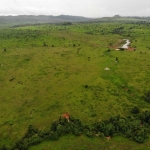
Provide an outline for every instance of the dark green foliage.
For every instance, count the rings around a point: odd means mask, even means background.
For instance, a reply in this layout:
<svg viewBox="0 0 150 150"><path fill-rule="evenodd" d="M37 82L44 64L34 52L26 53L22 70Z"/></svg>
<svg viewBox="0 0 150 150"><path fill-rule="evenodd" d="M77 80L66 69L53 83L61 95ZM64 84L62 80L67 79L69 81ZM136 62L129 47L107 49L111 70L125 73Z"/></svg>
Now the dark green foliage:
<svg viewBox="0 0 150 150"><path fill-rule="evenodd" d="M76 47L75 43L74 45L73 43L73 47Z"/></svg>
<svg viewBox="0 0 150 150"><path fill-rule="evenodd" d="M89 130L85 130L85 135L89 137L94 137L94 136L93 132Z"/></svg>
<svg viewBox="0 0 150 150"><path fill-rule="evenodd" d="M15 143L15 144L12 148L12 150L14 149L19 150L27 150L29 146L28 141L29 140L19 140L19 141Z"/></svg>
<svg viewBox="0 0 150 150"><path fill-rule="evenodd" d="M142 115L141 113L139 117L141 121L143 124L147 124L150 125L150 111L146 111L142 113Z"/></svg>
<svg viewBox="0 0 150 150"><path fill-rule="evenodd" d="M108 120L97 122L93 124L89 125L83 125L81 121L80 120L73 117L70 117L69 122L67 119L60 117L58 121L53 122L51 127L50 130L46 131L40 131L36 128L31 125L28 126L28 130L27 131L22 139L18 141L10 148L5 145L4 146L0 148L0 150L27 150L29 146L35 145L40 143L45 140L58 140L60 137L70 133L76 135L74 136L79 136L83 134L89 137L100 136L102 137L107 136L105 137L116 135L123 135L123 136L131 139L139 143L143 143L148 137L148 135L150 131L150 111L146 111L135 117L130 117L124 118L119 115L114 117L112 117ZM134 110L136 110L135 107Z"/></svg>
<svg viewBox="0 0 150 150"><path fill-rule="evenodd" d="M45 139L49 139L49 133L46 131L39 131L38 136L41 138L47 140Z"/></svg>
<svg viewBox="0 0 150 150"><path fill-rule="evenodd" d="M103 129L103 132L105 136L112 136L115 132L115 126L111 123L106 123Z"/></svg>
<svg viewBox="0 0 150 150"><path fill-rule="evenodd" d="M150 91L148 91L144 96L144 100L150 103Z"/></svg>
<svg viewBox="0 0 150 150"><path fill-rule="evenodd" d="M140 109L136 106L132 108L131 113L136 114L138 114L140 111Z"/></svg>
<svg viewBox="0 0 150 150"><path fill-rule="evenodd" d="M55 132L57 129L58 122L56 121L52 123L51 130Z"/></svg>
<svg viewBox="0 0 150 150"><path fill-rule="evenodd" d="M29 125L28 128L28 129L24 137L25 138L31 137L32 136L38 133L39 132L37 128L36 129L33 125Z"/></svg>
<svg viewBox="0 0 150 150"><path fill-rule="evenodd" d="M50 140L54 140L54 141L59 139L60 136L55 132L51 131L49 134L49 138Z"/></svg>
<svg viewBox="0 0 150 150"><path fill-rule="evenodd" d="M62 25L72 25L72 23L70 22L66 22L62 23Z"/></svg>
<svg viewBox="0 0 150 150"><path fill-rule="evenodd" d="M124 32L124 27L118 27L120 28L116 28L111 32L115 34L120 34Z"/></svg>
<svg viewBox="0 0 150 150"><path fill-rule="evenodd" d="M48 46L44 41L43 46L43 47L47 47Z"/></svg>
<svg viewBox="0 0 150 150"><path fill-rule="evenodd" d="M0 148L0 150L9 150L10 148L8 146L4 145Z"/></svg>
<svg viewBox="0 0 150 150"><path fill-rule="evenodd" d="M35 134L28 139L28 144L31 145L35 145L41 143L42 139L42 138L39 137L38 134Z"/></svg>
<svg viewBox="0 0 150 150"><path fill-rule="evenodd" d="M86 85L83 87L87 88L90 86Z"/></svg>
<svg viewBox="0 0 150 150"><path fill-rule="evenodd" d="M84 33L88 34L93 35L93 32L91 31L89 31Z"/></svg>
<svg viewBox="0 0 150 150"><path fill-rule="evenodd" d="M95 128L95 130L97 133L100 132L104 133L105 136L113 136L114 134L123 135L140 143L144 142L145 139L148 138L149 125L148 127L142 126L141 121L141 120L137 118L139 117L135 118L130 117L128 118L122 118L119 116L115 116L117 117L113 117L108 121L98 122L94 124ZM149 115L142 115L141 117L143 117L143 120L147 120L146 116L147 117L149 118ZM144 114L146 113L147 114L146 111Z"/></svg>
<svg viewBox="0 0 150 150"><path fill-rule="evenodd" d="M107 52L111 52L110 48L109 50L108 48Z"/></svg>

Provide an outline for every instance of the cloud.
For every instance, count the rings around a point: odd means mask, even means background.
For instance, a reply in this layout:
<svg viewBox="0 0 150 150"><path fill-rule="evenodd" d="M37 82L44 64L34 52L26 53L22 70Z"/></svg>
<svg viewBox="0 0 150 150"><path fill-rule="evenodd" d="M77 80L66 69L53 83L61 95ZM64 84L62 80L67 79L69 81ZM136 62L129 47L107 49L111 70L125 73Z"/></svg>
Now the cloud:
<svg viewBox="0 0 150 150"><path fill-rule="evenodd" d="M63 11L59 9L59 10L55 8L40 7L28 6L21 6L23 7L16 6L12 7L8 6L3 6L5 7L0 7L0 15L43 15L41 14L45 15L49 15L53 14L54 15L58 15L60 14L59 11Z"/></svg>
<svg viewBox="0 0 150 150"><path fill-rule="evenodd" d="M141 10L137 11L137 16L150 16L150 8L148 8Z"/></svg>
<svg viewBox="0 0 150 150"><path fill-rule="evenodd" d="M112 16L116 14L119 14L124 16L131 15L148 16L150 13L150 1L136 0L1 0L0 11L0 15L24 15L22 14L31 15L37 15L41 14L46 15L58 15L62 14L71 15L76 15L90 17L95 17Z"/></svg>

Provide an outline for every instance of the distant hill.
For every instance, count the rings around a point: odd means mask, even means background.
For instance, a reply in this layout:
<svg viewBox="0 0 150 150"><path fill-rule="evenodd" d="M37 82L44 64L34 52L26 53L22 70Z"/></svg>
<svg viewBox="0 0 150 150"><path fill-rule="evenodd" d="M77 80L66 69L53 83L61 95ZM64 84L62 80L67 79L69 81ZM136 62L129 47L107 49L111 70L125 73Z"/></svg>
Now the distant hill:
<svg viewBox="0 0 150 150"><path fill-rule="evenodd" d="M44 15L35 16L33 15L20 15L18 16L0 16L0 27L9 26L15 26L22 25L35 24L52 23L58 23L75 22L105 22L126 21L130 21L128 22L135 21L150 21L150 17L142 17L134 16L124 17L117 15L116 15L113 17L94 18L89 18L78 16L62 15L56 16L48 15L50 16Z"/></svg>
<svg viewBox="0 0 150 150"><path fill-rule="evenodd" d="M18 25L31 24L48 23L55 23L72 22L85 22L91 20L92 20L92 18L88 18L79 16L73 16L65 15L55 16L49 15L51 16L41 15L37 16L29 15L21 15L17 16L0 16L0 24L7 25L5 24Z"/></svg>
<svg viewBox="0 0 150 150"><path fill-rule="evenodd" d="M146 21L150 21L150 17L146 17L132 16L122 16L116 15L113 17L106 17L93 19L92 22L117 22L115 21L120 22L137 22L142 21L142 22Z"/></svg>

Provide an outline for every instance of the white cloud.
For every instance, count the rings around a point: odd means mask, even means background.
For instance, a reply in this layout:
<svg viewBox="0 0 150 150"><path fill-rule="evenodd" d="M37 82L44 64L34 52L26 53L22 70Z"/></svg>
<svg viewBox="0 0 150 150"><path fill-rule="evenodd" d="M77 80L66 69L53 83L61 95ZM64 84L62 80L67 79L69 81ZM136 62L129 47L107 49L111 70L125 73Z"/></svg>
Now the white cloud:
<svg viewBox="0 0 150 150"><path fill-rule="evenodd" d="M148 0L120 0L1 0L0 9L0 15L19 15L23 14L30 15L37 15L41 14L46 15L57 15L64 14L73 15L77 15L89 17L97 17L108 16L112 16L116 14L125 15L123 16L131 15L148 16L150 13L150 1Z"/></svg>

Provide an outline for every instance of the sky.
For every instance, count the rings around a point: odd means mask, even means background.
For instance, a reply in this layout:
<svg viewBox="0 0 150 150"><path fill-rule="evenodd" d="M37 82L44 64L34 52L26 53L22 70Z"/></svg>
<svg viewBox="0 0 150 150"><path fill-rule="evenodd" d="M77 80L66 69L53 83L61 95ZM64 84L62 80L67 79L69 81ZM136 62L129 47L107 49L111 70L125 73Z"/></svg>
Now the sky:
<svg viewBox="0 0 150 150"><path fill-rule="evenodd" d="M96 18L114 16L114 15L127 16L150 16L150 0L0 0L0 16L5 15L5 16L10 15L55 15L53 16L62 15L69 15L80 16Z"/></svg>

